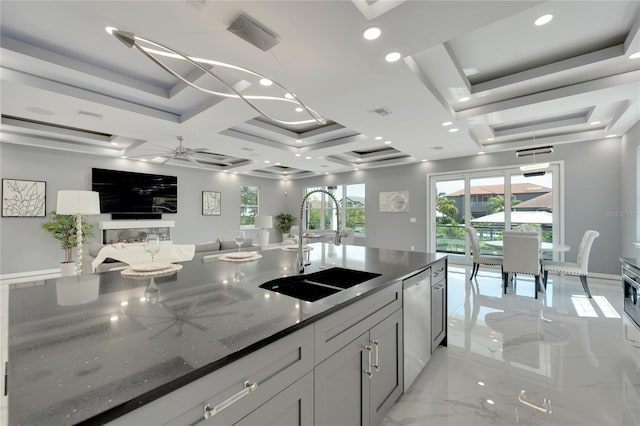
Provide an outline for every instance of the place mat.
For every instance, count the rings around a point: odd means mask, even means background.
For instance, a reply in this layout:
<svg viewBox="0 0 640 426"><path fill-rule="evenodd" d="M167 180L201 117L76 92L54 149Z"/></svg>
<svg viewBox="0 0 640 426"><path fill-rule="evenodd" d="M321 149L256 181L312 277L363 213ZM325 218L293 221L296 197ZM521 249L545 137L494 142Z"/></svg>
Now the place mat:
<svg viewBox="0 0 640 426"><path fill-rule="evenodd" d="M299 251L299 246L287 245L289 246L285 246L281 247L282 250L289 251L295 251L295 252ZM313 250L313 247L307 245L303 247L303 251L309 251Z"/></svg>
<svg viewBox="0 0 640 426"><path fill-rule="evenodd" d="M262 258L262 255L261 255L257 253L250 253L253 255L250 257L246 257L240 258L230 257L229 254L225 254L218 257L218 259L222 261L239 263L244 262L248 262L256 260Z"/></svg>
<svg viewBox="0 0 640 426"><path fill-rule="evenodd" d="M171 263L149 263L147 264L140 264L132 265L129 267L132 271L137 272L157 272L163 270L169 269L172 265Z"/></svg>
<svg viewBox="0 0 640 426"><path fill-rule="evenodd" d="M231 252L233 253L229 253L222 255L228 258L239 260L243 259L247 259L253 257L255 253L251 252Z"/></svg>
<svg viewBox="0 0 640 426"><path fill-rule="evenodd" d="M157 277L161 276L170 275L182 269L184 265L176 264L170 264L169 268L160 270L143 272L137 271L130 267L121 271L121 275L128 277Z"/></svg>

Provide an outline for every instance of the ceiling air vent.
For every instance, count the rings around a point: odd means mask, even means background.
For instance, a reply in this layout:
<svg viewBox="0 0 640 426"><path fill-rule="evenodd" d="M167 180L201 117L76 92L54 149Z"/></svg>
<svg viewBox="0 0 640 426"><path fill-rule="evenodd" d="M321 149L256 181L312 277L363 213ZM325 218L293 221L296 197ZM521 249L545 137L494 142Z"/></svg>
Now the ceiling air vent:
<svg viewBox="0 0 640 426"><path fill-rule="evenodd" d="M77 113L77 115L89 117L93 118L102 119L103 117L103 115L101 114L88 111L84 110L78 110Z"/></svg>
<svg viewBox="0 0 640 426"><path fill-rule="evenodd" d="M377 115L383 117L391 114L391 111L386 107L381 107L368 111L372 114Z"/></svg>
<svg viewBox="0 0 640 426"><path fill-rule="evenodd" d="M239 15L230 25L227 30L264 51L267 51L279 43L279 41L276 34L261 24L246 15Z"/></svg>
<svg viewBox="0 0 640 426"><path fill-rule="evenodd" d="M200 8L205 4L206 0L186 0L187 3L194 7L199 9Z"/></svg>

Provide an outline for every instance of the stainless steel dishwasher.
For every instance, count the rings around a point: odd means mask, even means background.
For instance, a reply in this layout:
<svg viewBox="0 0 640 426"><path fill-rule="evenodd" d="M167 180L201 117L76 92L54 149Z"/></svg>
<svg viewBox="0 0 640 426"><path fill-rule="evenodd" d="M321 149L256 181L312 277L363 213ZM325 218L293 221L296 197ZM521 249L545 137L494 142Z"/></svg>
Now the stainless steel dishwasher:
<svg viewBox="0 0 640 426"><path fill-rule="evenodd" d="M404 391L406 392L428 361L431 355L431 269L427 268L421 272L404 280L403 285L403 318L404 330L403 334L404 348Z"/></svg>

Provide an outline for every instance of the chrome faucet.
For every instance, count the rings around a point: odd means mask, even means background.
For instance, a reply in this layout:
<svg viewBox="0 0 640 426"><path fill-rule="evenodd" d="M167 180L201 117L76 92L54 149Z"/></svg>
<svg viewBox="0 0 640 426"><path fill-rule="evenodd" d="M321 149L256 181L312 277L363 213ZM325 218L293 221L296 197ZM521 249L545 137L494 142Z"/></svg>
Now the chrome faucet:
<svg viewBox="0 0 640 426"><path fill-rule="evenodd" d="M334 195L329 192L325 190L320 189L316 189L309 192L304 196L301 204L299 222L299 228L300 232L299 237L299 249L298 253L297 266L299 273L303 273L305 267L311 263L304 264L303 237L303 228L302 224L305 202L310 195L318 192L323 193L330 196L333 200L335 204L336 216L336 232L335 236L334 245L339 246L340 244L340 232L338 224L339 224L339 211L338 204L337 200Z"/></svg>

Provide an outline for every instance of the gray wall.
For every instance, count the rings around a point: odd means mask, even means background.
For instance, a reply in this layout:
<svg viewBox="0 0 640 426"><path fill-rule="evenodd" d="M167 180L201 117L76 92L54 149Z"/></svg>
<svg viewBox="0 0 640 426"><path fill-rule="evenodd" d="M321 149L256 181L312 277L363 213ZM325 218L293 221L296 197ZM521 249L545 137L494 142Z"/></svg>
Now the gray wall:
<svg viewBox="0 0 640 426"><path fill-rule="evenodd" d="M427 162L403 166L366 170L294 181L289 186L286 208L297 216L299 212L299 205L305 186L363 182L367 183L366 202L366 245L372 246L408 250L412 244L416 250L426 251L427 223L426 200L428 174L471 170L495 167L508 167L530 161L516 158L514 152L499 153ZM597 273L619 274L618 257L622 254L621 235L623 218L609 212L621 209L621 138L614 138L590 142L560 145L555 146L554 153L544 157L545 161L564 160L565 228L565 243L573 248L566 256L566 260L575 262L576 252L584 232L589 229L600 231L600 237L595 241L590 258L590 270ZM378 191L409 190L410 213L378 213ZM417 218L415 223L410 222L411 217Z"/></svg>
<svg viewBox="0 0 640 426"><path fill-rule="evenodd" d="M194 243L232 237L239 226L239 185L252 184L261 186L260 208L263 214L291 213L298 217L304 186L366 182L367 214L367 236L356 243L383 248L426 250L427 223L426 204L428 174L510 166L523 163L510 152L443 160L400 166L359 171L286 182L180 168L36 149L2 143L1 148L1 177L47 181L47 212L55 208L57 190L63 189L90 189L91 168L95 167L177 175L179 184L179 214L162 216L176 221L172 239L177 243ZM545 156L545 160L563 160L565 167L565 242L573 248L567 255L567 260L574 260L583 232L588 229L599 230L600 236L594 244L589 269L596 273L619 274L618 257L630 250L630 239L637 240L637 218L611 213L618 211L636 211L636 184L630 185L624 171L630 167L635 170L635 156L640 130L637 124L623 140L616 138L576 144L557 145L553 154ZM0 274L56 268L62 256L56 241L39 228L43 218L1 218L0 223ZM409 213L378 213L378 192L409 190ZM201 216L201 190L222 191L222 216ZM271 229L270 242L281 240L276 230ZM89 218L93 223L110 218L106 215Z"/></svg>
<svg viewBox="0 0 640 426"><path fill-rule="evenodd" d="M632 243L640 241L640 165L637 160L640 155L640 121L622 138L621 161L620 173L621 175L621 209L619 212L622 225L621 231L622 249L622 256L629 257L636 257L640 252Z"/></svg>
<svg viewBox="0 0 640 426"><path fill-rule="evenodd" d="M175 221L175 227L172 231L172 240L178 244L184 244L211 241L217 238L232 239L239 227L240 184L260 186L260 213L267 215L278 214L284 202L283 186L286 182L187 168L155 165L116 158L112 159L51 150L45 150L0 143L0 172L2 178L46 181L46 212L56 209L57 190L68 189L91 190L91 167L150 173L173 175L178 177L178 214L162 214L162 219ZM63 254L56 240L39 227L45 218L22 218L2 217L0 221L0 274L5 274L59 268L59 264L63 259ZM202 216L201 211L201 194L203 190L220 191L222 199L222 214L218 216ZM111 220L110 215L104 214L99 216L88 216L88 220L95 225L96 237L91 241L99 241L99 231L98 222ZM279 235L274 228L270 233L270 241L279 241ZM256 239L256 230L247 230L247 236Z"/></svg>

